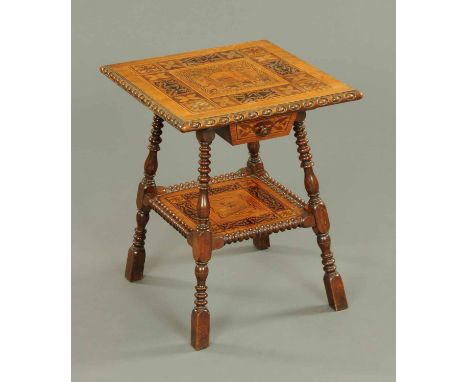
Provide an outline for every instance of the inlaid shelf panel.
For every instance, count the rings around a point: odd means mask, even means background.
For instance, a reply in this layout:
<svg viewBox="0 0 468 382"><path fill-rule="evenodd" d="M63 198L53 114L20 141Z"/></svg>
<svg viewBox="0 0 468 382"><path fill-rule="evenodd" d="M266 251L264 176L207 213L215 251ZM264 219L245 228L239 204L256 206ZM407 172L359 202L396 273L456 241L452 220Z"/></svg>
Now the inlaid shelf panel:
<svg viewBox="0 0 468 382"><path fill-rule="evenodd" d="M305 210L306 202L273 179L267 173L258 176L251 174L244 168L239 171L218 176L211 179L209 192L210 204L210 225L214 238L219 242L218 246L248 239L260 234L268 234L300 227L311 227L314 221L313 217ZM195 230L197 225L197 213L196 208L198 197L198 181L193 181L171 186L157 188L157 194L149 200L150 206L185 237L190 237L191 232Z"/></svg>

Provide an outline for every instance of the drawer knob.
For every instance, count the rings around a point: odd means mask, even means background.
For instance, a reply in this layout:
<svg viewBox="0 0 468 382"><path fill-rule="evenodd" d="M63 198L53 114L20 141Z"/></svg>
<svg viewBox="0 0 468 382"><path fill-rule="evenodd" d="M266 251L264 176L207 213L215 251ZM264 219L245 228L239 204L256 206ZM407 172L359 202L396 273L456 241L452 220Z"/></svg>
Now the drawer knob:
<svg viewBox="0 0 468 382"><path fill-rule="evenodd" d="M262 125L258 125L255 129L255 134L258 136L264 137L269 134L271 128L266 126L263 123Z"/></svg>

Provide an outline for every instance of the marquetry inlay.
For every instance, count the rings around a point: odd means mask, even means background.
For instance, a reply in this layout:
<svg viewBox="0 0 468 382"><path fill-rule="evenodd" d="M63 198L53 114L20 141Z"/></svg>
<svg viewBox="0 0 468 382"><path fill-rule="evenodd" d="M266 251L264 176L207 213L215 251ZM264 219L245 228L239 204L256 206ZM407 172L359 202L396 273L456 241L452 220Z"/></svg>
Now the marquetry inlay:
<svg viewBox="0 0 468 382"><path fill-rule="evenodd" d="M269 184L262 179L255 177L240 177L235 179L222 181L211 185L209 190L210 210L209 216L211 229L214 234L226 235L235 232L245 231L266 225L270 226L276 223L286 222L290 219L297 219L301 221L304 206L300 201L276 188L274 184ZM191 188L161 193L156 199L161 204L191 230L195 229L197 222L197 211L198 189L194 184Z"/></svg>
<svg viewBox="0 0 468 382"><path fill-rule="evenodd" d="M232 60L216 63L206 64L190 68L175 70L172 73L175 77L186 83L200 94L221 106L225 102L217 97L234 96L229 98L233 103L239 100L238 94L249 91L257 91L266 88L287 84L285 80L264 68L260 65L249 59L244 58L242 59Z"/></svg>
<svg viewBox="0 0 468 382"><path fill-rule="evenodd" d="M263 40L182 54L110 65L102 67L101 71L164 119L182 131L188 131L204 128L222 126L230 123L313 108L355 100L362 97L361 93L267 41Z"/></svg>

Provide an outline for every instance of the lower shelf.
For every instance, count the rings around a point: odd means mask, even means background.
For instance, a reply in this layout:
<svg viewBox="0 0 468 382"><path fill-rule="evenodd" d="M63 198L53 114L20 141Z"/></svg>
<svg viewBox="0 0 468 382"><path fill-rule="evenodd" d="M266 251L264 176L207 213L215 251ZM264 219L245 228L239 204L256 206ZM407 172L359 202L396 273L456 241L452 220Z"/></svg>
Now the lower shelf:
<svg viewBox="0 0 468 382"><path fill-rule="evenodd" d="M304 201L266 174L259 176L248 174L245 168L236 172L218 176L211 179L209 192L210 208L210 226L214 237L221 237L226 244L251 238L259 234L267 234L299 227L309 227L313 225L313 219L305 209L306 205ZM150 206L185 237L189 236L192 231L196 229L196 207L198 199L198 185L197 181L193 181L167 187L158 187L157 195L149 200Z"/></svg>

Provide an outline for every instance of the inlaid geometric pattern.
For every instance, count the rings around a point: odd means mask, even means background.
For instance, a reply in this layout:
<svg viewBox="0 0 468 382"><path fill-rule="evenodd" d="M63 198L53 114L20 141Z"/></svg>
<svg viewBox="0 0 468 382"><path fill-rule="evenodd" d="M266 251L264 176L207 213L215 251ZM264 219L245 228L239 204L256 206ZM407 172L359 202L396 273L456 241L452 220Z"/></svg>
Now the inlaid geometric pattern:
<svg viewBox="0 0 468 382"><path fill-rule="evenodd" d="M249 49L225 51L215 54L184 59L167 61L143 65L132 65L131 68L151 84L163 92L180 105L190 111L195 112L218 109L227 105L239 105L262 99L279 97L283 95L299 94L305 90L324 89L330 86L280 59L273 54L259 47L254 47Z"/></svg>
<svg viewBox="0 0 468 382"><path fill-rule="evenodd" d="M256 118L260 116L314 108L328 104L350 101L362 97L361 93L295 57L270 42L264 40L183 54L136 61L102 67L101 71L162 117L182 130L187 131L205 127L224 125L229 122Z"/></svg>
<svg viewBox="0 0 468 382"><path fill-rule="evenodd" d="M231 180L226 180L210 185L209 193L210 207L210 219L211 229L214 234L227 235L237 231L244 231L264 225L273 225L293 219L300 219L303 212L303 205L298 201L289 198L260 179L256 177L247 176ZM190 188L161 194L157 196L158 201L181 221L191 230L196 229L197 203L199 194L197 184Z"/></svg>

